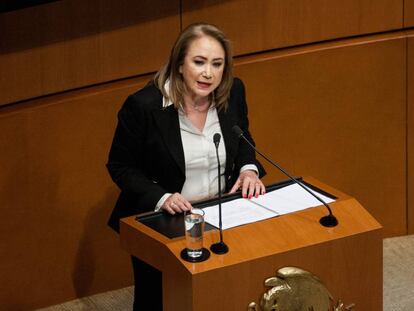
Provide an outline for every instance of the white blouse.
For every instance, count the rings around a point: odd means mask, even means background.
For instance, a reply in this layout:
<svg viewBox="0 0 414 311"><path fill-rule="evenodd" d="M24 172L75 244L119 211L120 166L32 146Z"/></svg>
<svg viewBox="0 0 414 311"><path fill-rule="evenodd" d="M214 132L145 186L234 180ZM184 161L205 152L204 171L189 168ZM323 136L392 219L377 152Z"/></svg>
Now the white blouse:
<svg viewBox="0 0 414 311"><path fill-rule="evenodd" d="M221 190L224 191L225 187L225 178L224 173L226 160L225 143L223 138L216 108L213 107L208 110L205 125L202 131L195 127L190 120L186 117L184 112L180 109L178 114L179 118L180 132L183 146L185 162L185 173L186 179L182 188L181 195L189 201L195 201L209 198L218 195L218 166L215 146L213 140L214 133L219 133L221 136L219 147L219 153L221 176ZM155 211L159 210L171 193L165 193L156 204ZM240 171L251 170L258 172L257 166L253 164L249 164L242 167ZM163 107L170 106L172 102L163 97Z"/></svg>
<svg viewBox="0 0 414 311"><path fill-rule="evenodd" d="M186 179L182 189L181 193L187 200L192 201L206 199L218 195L218 165L215 146L213 140L214 133L218 133L222 136L221 130L216 108L209 108L207 115L205 125L202 131L195 127L187 117L183 111L179 110L179 116L180 130L184 153ZM225 143L221 138L218 149L220 162L221 178L221 191L225 190L225 179L224 174L226 159Z"/></svg>

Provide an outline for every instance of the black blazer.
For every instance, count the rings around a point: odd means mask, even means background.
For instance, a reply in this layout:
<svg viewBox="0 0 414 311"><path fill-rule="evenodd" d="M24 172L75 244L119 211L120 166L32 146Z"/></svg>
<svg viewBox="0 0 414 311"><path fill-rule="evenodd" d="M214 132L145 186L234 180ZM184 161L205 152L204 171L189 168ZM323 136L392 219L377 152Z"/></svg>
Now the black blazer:
<svg viewBox="0 0 414 311"><path fill-rule="evenodd" d="M122 190L108 223L114 230L119 231L119 222L121 218L153 210L161 197L166 193L181 192L185 179L185 163L179 125L178 111L172 105L166 108L162 107L163 95L152 82L142 89L128 97L118 114L118 122L109 155L107 166L112 179ZM232 132L232 127L237 124L252 143L254 143L248 130L247 106L245 98L244 86L241 80L235 78L232 87L227 110L218 111L218 115L226 150L226 163L225 168L226 192L230 189L238 177L240 168L246 164L254 164L258 167L260 178L265 174L263 167L255 158L255 153L244 140L239 140Z"/></svg>

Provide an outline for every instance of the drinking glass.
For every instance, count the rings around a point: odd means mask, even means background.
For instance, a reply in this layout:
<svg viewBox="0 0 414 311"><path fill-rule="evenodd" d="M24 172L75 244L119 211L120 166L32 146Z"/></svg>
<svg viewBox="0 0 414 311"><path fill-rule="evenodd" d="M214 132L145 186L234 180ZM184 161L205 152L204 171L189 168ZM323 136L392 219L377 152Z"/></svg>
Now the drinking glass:
<svg viewBox="0 0 414 311"><path fill-rule="evenodd" d="M185 212L184 217L185 227L186 243L187 249L186 249L188 257L193 258L197 258L202 255L203 241L203 235L205 222L204 221L204 210L200 209L193 208L192 210Z"/></svg>

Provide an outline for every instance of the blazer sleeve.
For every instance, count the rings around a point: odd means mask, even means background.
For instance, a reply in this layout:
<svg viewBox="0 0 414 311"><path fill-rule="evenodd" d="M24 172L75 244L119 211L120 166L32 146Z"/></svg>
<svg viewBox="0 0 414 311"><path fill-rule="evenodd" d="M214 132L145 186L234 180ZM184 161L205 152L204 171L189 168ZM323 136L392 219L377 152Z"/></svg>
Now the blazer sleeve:
<svg viewBox="0 0 414 311"><path fill-rule="evenodd" d="M131 95L127 99L118 114L118 122L109 154L107 168L112 179L122 191L124 193L128 194L128 208L135 210L136 213L143 212L142 207L150 208L154 208L159 199L167 192L159 185L150 179L151 174L144 165L144 155L146 148L145 142L147 137L149 112L135 95Z"/></svg>

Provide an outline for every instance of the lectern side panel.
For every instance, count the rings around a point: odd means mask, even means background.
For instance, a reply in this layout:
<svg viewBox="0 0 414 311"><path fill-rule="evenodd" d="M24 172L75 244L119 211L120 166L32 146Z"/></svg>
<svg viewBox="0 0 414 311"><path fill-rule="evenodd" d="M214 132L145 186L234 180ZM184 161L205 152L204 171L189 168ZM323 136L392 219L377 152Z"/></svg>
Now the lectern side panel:
<svg viewBox="0 0 414 311"><path fill-rule="evenodd" d="M382 241L381 230L379 229L319 244L265 257L259 259L217 269L192 276L194 280L193 287L194 311L220 310L233 311L246 310L249 303L254 302L259 303L262 296L269 289L264 286L265 279L275 276L278 269L287 266L299 267L312 273L322 281L331 294L335 304L339 299L347 305L355 302L357 310L382 310Z"/></svg>
<svg viewBox="0 0 414 311"><path fill-rule="evenodd" d="M120 234L122 247L132 255L137 257L153 266L161 271L176 261L176 257L172 255L164 243L166 238L159 240L160 234L151 230L143 225L136 222L132 216L121 221L121 230Z"/></svg>
<svg viewBox="0 0 414 311"><path fill-rule="evenodd" d="M182 266L173 265L167 269L163 273L163 311L190 311L195 310L193 305L194 301L192 285L193 280L191 274Z"/></svg>

